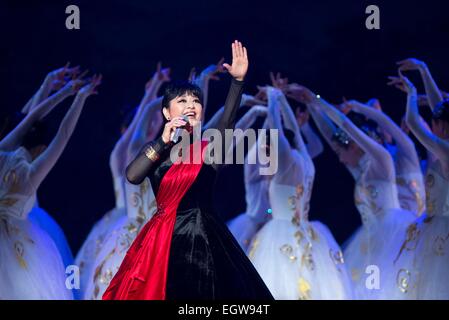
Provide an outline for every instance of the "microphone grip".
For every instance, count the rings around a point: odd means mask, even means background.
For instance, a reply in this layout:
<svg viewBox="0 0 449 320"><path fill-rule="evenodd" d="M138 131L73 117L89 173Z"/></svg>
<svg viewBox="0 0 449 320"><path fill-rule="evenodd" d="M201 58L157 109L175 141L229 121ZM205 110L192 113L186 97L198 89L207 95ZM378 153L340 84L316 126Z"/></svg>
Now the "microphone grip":
<svg viewBox="0 0 449 320"><path fill-rule="evenodd" d="M182 134L182 131L184 127L185 126L176 128L174 133L171 139L172 144L173 143L177 143ZM188 117L184 115L182 117L184 121L188 122Z"/></svg>

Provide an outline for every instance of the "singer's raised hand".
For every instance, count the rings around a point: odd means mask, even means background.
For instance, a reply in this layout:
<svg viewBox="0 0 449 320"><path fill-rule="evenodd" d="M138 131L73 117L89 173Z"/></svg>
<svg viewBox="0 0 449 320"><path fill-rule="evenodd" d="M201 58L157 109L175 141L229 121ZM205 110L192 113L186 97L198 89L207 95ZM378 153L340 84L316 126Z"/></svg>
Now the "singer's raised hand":
<svg viewBox="0 0 449 320"><path fill-rule="evenodd" d="M241 42L235 40L232 44L232 66L224 62L223 66L235 79L239 81L243 81L245 76L247 72L249 63L248 62L247 49L243 46Z"/></svg>
<svg viewBox="0 0 449 320"><path fill-rule="evenodd" d="M175 130L180 127L186 126L187 122L182 118L184 117L174 117L174 118L167 122L165 125L162 135L162 139L166 144L170 142L171 140L172 134L174 134Z"/></svg>

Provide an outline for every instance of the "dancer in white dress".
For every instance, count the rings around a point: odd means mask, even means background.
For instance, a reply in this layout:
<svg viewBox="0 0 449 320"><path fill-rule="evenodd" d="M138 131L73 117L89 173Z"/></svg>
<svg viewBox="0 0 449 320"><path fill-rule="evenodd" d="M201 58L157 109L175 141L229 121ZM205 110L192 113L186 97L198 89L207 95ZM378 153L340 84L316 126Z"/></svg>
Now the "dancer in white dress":
<svg viewBox="0 0 449 320"><path fill-rule="evenodd" d="M73 255L63 230L50 214L40 207L38 199L36 197L36 201L28 217L32 222L36 224L50 235L61 253L65 267L73 265L74 261ZM70 77L76 77L79 73L79 67L69 68L69 62L62 68L60 68L49 73L45 78L42 84L38 90L29 101L22 110L22 114L26 114L30 112L49 96L54 91L61 88Z"/></svg>
<svg viewBox="0 0 449 320"><path fill-rule="evenodd" d="M60 157L75 127L87 97L95 93L95 88L101 82L101 77L94 76L91 82L79 90L79 87L84 83L80 80L71 81L56 93L42 102L32 110L26 116L0 143L0 171L2 182L0 192L0 299L73 299L72 290L66 287L65 270L61 256L55 244L49 235L39 227L31 222L27 217L35 202L36 196L36 190ZM63 120L56 135L45 151L34 153L31 148L36 146L26 144L27 135L34 124L51 111L56 105L69 96L80 90ZM24 141L29 150L21 146Z"/></svg>
<svg viewBox="0 0 449 320"><path fill-rule="evenodd" d="M426 202L427 210L425 214L410 225L396 261L397 270L396 277L399 291L409 299L449 299L449 275L447 271L449 267L449 144L449 100L444 100L437 104L432 103L428 91L429 103L433 111L432 130L423 125L419 113L417 102L417 90L411 82L400 74L399 78L393 80L393 83L401 83L408 93L406 119L408 127L429 152L428 167L425 180L427 197ZM405 60L406 64L415 62L410 60ZM412 70L406 67L399 70Z"/></svg>
<svg viewBox="0 0 449 320"><path fill-rule="evenodd" d="M388 145L387 149L392 156L395 164L396 176L396 181L400 206L405 209L414 212L418 217L425 211L425 190L420 161L414 143L396 123L383 112L374 108L363 104L357 101L352 100L344 103L344 105L353 111L359 113L376 122L380 128L391 136L395 143L394 145Z"/></svg>
<svg viewBox="0 0 449 320"><path fill-rule="evenodd" d="M298 128L295 117L284 95L280 90L269 87L268 92L268 123L270 129L277 129L279 133L279 148L277 160L279 169L271 179L269 189L269 196L272 207L272 219L257 233L252 242L249 256L261 276L276 299L352 299L350 283L344 264L342 253L330 232L324 225L318 222L309 222L308 218L309 206L315 171L313 163L308 153ZM286 130L282 127L281 112L286 128L294 133L294 140L291 144L286 137ZM264 143L261 138L258 146L263 147Z"/></svg>
<svg viewBox="0 0 449 320"><path fill-rule="evenodd" d="M341 112L306 88L295 84L291 86L290 90L307 103L313 118L322 134L339 157L340 161L345 164L355 180L355 204L362 218L362 225L347 242L344 249L344 255L347 266L351 273L355 292L355 299L375 299L379 297L390 297L393 284L388 281L388 276L394 269L393 262L396 254L394 242L401 238L410 222L415 218L414 213L400 208L397 192L395 168L393 160L389 153L381 144L377 142L378 138L371 129L364 127L364 132L355 125ZM372 272L376 272L375 277L369 277ZM332 121L340 128L336 129ZM376 270L380 272L378 278Z"/></svg>

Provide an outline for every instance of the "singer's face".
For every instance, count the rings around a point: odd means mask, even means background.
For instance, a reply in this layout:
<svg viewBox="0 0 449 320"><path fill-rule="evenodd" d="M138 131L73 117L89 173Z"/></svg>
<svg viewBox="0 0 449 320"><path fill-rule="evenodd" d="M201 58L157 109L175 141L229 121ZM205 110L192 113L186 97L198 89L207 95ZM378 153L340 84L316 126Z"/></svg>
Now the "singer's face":
<svg viewBox="0 0 449 320"><path fill-rule="evenodd" d="M202 106L200 100L195 96L186 93L185 95L179 96L172 100L170 102L167 112L165 112L166 118L172 119L175 117L186 116L191 126L194 126L200 123L202 112Z"/></svg>

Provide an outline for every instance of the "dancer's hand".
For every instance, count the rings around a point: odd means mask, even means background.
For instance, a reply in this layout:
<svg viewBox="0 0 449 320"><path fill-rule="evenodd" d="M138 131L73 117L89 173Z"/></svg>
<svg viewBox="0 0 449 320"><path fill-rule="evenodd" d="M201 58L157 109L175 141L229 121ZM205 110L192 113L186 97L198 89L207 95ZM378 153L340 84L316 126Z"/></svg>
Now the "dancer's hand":
<svg viewBox="0 0 449 320"><path fill-rule="evenodd" d="M304 104L308 104L312 102L316 99L317 99L316 95L309 89L305 87L295 83L293 83L288 85L286 89L286 95L291 98L299 102Z"/></svg>
<svg viewBox="0 0 449 320"><path fill-rule="evenodd" d="M74 67L69 69L70 63L69 61L65 66L56 70L50 72L46 77L45 81L49 84L51 92L52 91L61 89L70 79L70 78L74 78L79 74L80 70L79 66Z"/></svg>
<svg viewBox="0 0 449 320"><path fill-rule="evenodd" d="M288 78L282 78L280 73L278 71L276 75L276 77L273 72L270 72L270 77L272 84L272 86L281 90L284 92L287 90L288 86Z"/></svg>
<svg viewBox="0 0 449 320"><path fill-rule="evenodd" d="M226 71L223 65L224 61L224 58L221 58L217 64L214 64L209 66L205 69L202 72L202 73L206 78L208 80L220 80L220 78L218 76L219 73L223 73Z"/></svg>
<svg viewBox="0 0 449 320"><path fill-rule="evenodd" d="M175 132L176 128L186 126L187 122L181 117L175 117L165 124L165 126L162 135L162 139L166 144L170 142L172 134Z"/></svg>
<svg viewBox="0 0 449 320"><path fill-rule="evenodd" d="M404 76L400 73L399 76L400 74L399 80L401 81L402 85L405 90L405 92L409 95L413 94L417 94L417 90L413 83L406 77Z"/></svg>
<svg viewBox="0 0 449 320"><path fill-rule="evenodd" d="M261 100L257 98L254 96L246 94L242 94L242 97L241 106L250 106L250 107L258 105L266 105L266 101Z"/></svg>
<svg viewBox="0 0 449 320"><path fill-rule="evenodd" d="M239 81L243 81L246 74L248 70L248 66L249 64L247 54L247 49L241 45L243 44L236 40L232 45L232 66L224 62L223 66L235 79Z"/></svg>
<svg viewBox="0 0 449 320"><path fill-rule="evenodd" d="M401 91L407 93L407 92L406 88L405 88L403 83L400 78L401 77L394 76L390 76L388 77L389 81L387 84L387 85L392 86Z"/></svg>
<svg viewBox="0 0 449 320"><path fill-rule="evenodd" d="M427 67L425 63L425 62L419 60L414 58L410 58L397 62L400 71L410 71L414 70L421 71L425 70Z"/></svg>
<svg viewBox="0 0 449 320"><path fill-rule="evenodd" d="M79 90L78 95L79 96L86 98L90 96L90 95L94 95L98 94L97 89L97 88L101 83L102 79L102 75L101 74L99 75L95 75L90 79L88 83Z"/></svg>

